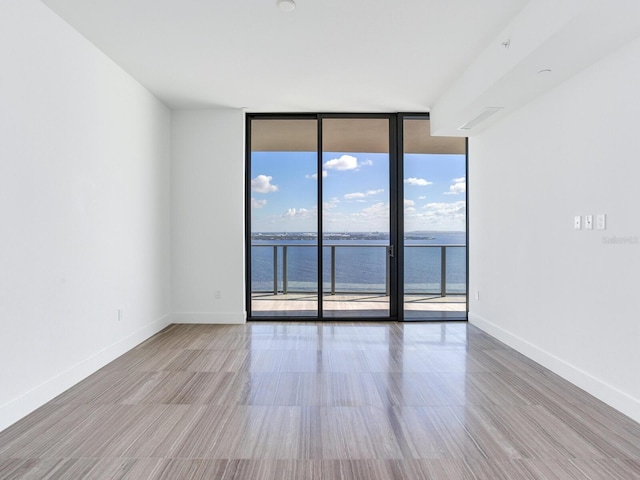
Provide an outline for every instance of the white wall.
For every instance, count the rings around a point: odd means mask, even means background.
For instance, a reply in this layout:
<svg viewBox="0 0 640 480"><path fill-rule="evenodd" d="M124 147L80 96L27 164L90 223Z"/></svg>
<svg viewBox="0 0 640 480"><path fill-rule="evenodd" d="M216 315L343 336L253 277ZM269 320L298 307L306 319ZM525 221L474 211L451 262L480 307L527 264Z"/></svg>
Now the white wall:
<svg viewBox="0 0 640 480"><path fill-rule="evenodd" d="M172 112L172 162L171 173L172 199L171 203L172 229L171 233L172 251L171 269L173 321L177 323L243 323L246 318L244 294L244 114L242 110L230 109L176 111Z"/></svg>
<svg viewBox="0 0 640 480"><path fill-rule="evenodd" d="M37 0L0 2L0 216L2 223L0 242L0 425L1 430L165 326L169 319L169 233L170 113L157 99ZM118 309L122 309L123 319L118 322Z"/></svg>
<svg viewBox="0 0 640 480"><path fill-rule="evenodd" d="M640 187L640 141L638 115L640 100L640 41L635 41L564 83L470 141L469 189L470 223L470 317L471 321L640 422L640 321L637 301L640 284ZM574 215L607 213L607 230L576 231L572 228ZM606 237L630 238L635 243L605 244Z"/></svg>

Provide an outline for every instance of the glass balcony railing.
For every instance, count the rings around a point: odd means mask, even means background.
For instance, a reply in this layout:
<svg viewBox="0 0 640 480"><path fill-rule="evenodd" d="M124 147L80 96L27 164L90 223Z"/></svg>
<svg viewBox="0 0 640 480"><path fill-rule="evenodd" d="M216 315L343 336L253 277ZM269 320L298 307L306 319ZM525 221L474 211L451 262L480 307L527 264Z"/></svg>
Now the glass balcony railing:
<svg viewBox="0 0 640 480"><path fill-rule="evenodd" d="M324 244L323 249L323 294L390 294L390 268L388 250L390 246L383 244ZM317 244L267 243L252 246L252 292L279 294L316 292L318 279L317 260ZM404 247L404 294L448 296L466 294L466 245L436 244L411 244Z"/></svg>

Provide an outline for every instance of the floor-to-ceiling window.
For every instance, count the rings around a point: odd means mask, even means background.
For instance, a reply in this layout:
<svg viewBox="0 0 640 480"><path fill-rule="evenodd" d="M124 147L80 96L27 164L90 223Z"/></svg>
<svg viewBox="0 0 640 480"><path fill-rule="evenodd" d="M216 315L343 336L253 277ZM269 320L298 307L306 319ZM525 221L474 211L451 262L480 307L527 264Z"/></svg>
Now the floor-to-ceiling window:
<svg viewBox="0 0 640 480"><path fill-rule="evenodd" d="M325 317L391 317L392 283L395 283L395 258L391 255L390 247L394 242L391 233L391 196L393 188L391 183L390 118L339 118L322 118L322 184L323 200L322 217L323 239L323 312Z"/></svg>
<svg viewBox="0 0 640 480"><path fill-rule="evenodd" d="M250 140L249 185L249 215L250 249L248 259L250 267L250 302L251 316L317 317L319 312L319 295L318 276L319 272L318 205L318 120L314 118L278 118L263 117L249 121Z"/></svg>
<svg viewBox="0 0 640 480"><path fill-rule="evenodd" d="M464 139L433 139L429 134L427 116L314 114L310 115L248 115L247 120L247 302L250 317L317 318L418 319L461 318L466 316L466 204L465 200L466 162Z"/></svg>
<svg viewBox="0 0 640 480"><path fill-rule="evenodd" d="M402 281L404 320L422 320L437 319L462 320L467 318L467 259L466 142L465 138L435 137L430 135L430 121L427 116L402 116L402 155L404 212L403 217L404 245L403 256L404 273Z"/></svg>

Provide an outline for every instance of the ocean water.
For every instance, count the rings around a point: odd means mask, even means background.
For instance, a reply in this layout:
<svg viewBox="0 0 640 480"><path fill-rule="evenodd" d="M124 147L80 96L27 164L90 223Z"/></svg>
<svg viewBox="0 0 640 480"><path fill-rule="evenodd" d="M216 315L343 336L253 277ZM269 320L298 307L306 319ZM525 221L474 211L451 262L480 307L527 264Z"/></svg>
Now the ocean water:
<svg viewBox="0 0 640 480"><path fill-rule="evenodd" d="M446 294L462 294L466 292L466 240L464 232L428 232L420 235L407 234L405 240L405 269L404 280L406 293L419 293L440 294L442 282L442 255L445 250ZM332 262L335 266L335 293L384 293L387 288L387 239L357 239L348 240L325 240L323 254L323 290L328 293L332 287ZM253 292L274 292L274 251L276 256L278 292L285 288L284 260L286 255L286 287L288 292L315 292L317 288L317 247L314 240L303 240L293 234L293 238L272 238L265 240L252 239L251 282Z"/></svg>

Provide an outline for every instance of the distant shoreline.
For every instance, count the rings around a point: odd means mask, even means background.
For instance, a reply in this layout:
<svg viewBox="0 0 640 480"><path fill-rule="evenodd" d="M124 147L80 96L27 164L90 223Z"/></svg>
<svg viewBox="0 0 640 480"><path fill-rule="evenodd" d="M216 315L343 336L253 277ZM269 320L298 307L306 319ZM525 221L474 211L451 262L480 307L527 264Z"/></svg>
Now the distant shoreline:
<svg viewBox="0 0 640 480"><path fill-rule="evenodd" d="M389 232L346 232L342 233L334 232L328 232L323 235L323 239L328 240L351 240L355 241L378 240L389 240ZM313 232L284 232L280 233L272 232L256 232L251 235L252 240L266 241L283 240L317 240L317 234ZM466 232L452 231L419 231L414 232L406 232L404 238L411 240L434 240L438 235L463 234Z"/></svg>

